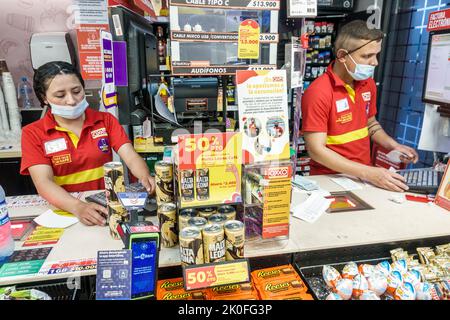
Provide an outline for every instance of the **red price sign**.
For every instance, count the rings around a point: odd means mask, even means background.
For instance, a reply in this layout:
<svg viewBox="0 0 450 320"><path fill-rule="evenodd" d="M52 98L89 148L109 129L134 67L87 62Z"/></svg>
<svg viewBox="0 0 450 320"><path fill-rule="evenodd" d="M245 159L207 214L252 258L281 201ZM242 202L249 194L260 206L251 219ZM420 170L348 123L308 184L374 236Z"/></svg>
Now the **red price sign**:
<svg viewBox="0 0 450 320"><path fill-rule="evenodd" d="M218 286L245 283L250 281L249 264L247 259L239 260L219 263L211 264L188 266L183 269L184 282L186 290L192 290L208 288Z"/></svg>

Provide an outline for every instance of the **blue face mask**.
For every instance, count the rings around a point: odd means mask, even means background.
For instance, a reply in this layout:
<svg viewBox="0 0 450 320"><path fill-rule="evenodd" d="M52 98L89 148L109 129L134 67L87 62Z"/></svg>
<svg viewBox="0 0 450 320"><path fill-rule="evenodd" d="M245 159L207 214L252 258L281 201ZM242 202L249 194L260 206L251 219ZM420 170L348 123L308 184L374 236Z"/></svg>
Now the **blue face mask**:
<svg viewBox="0 0 450 320"><path fill-rule="evenodd" d="M346 64L344 62L344 65L347 71L352 77L354 80L359 81L363 81L374 77L375 70L375 66L359 64L355 62L355 61L349 53L348 55L355 64L356 65L355 72L351 72L348 68Z"/></svg>
<svg viewBox="0 0 450 320"><path fill-rule="evenodd" d="M80 103L73 107L69 106L62 106L53 104L49 102L51 109L52 114L55 115L59 116L65 119L68 119L73 120L78 118L84 113L88 106L88 101L87 103L86 98L84 98Z"/></svg>

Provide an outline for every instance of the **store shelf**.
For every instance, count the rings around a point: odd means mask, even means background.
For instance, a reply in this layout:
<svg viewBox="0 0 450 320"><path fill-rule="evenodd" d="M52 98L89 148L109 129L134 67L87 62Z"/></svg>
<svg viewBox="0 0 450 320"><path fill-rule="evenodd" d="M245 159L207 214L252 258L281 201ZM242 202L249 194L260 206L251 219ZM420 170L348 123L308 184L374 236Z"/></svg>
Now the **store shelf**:
<svg viewBox="0 0 450 320"><path fill-rule="evenodd" d="M170 71L170 69L165 65L161 65L159 68L160 71Z"/></svg>
<svg viewBox="0 0 450 320"><path fill-rule="evenodd" d="M306 65L309 66L315 67L316 66L329 66L331 62L329 63L317 63L307 62Z"/></svg>
<svg viewBox="0 0 450 320"><path fill-rule="evenodd" d="M333 47L317 48L310 47L309 49L308 47L308 51L310 52L315 51L332 51L333 49Z"/></svg>

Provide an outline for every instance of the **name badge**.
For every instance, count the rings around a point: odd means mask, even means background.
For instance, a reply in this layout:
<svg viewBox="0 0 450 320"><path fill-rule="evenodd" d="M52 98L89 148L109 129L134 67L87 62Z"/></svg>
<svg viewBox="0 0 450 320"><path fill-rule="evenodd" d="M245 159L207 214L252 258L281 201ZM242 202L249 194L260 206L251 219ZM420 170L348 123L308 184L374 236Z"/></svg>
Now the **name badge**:
<svg viewBox="0 0 450 320"><path fill-rule="evenodd" d="M364 102L370 102L371 100L371 92L364 92L366 93L362 93L362 97Z"/></svg>
<svg viewBox="0 0 450 320"><path fill-rule="evenodd" d="M65 139L64 138L61 138L57 139L45 142L44 144L46 155L48 155L59 152L65 150L67 150L67 144Z"/></svg>
<svg viewBox="0 0 450 320"><path fill-rule="evenodd" d="M347 98L344 99L336 101L336 107L337 113L340 113L349 110L350 108Z"/></svg>

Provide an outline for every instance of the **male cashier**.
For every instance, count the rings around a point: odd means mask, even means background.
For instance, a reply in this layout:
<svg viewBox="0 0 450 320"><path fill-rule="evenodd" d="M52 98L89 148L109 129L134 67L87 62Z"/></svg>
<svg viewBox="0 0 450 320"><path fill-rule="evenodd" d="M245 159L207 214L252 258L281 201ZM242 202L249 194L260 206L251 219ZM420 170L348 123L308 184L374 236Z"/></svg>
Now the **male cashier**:
<svg viewBox="0 0 450 320"><path fill-rule="evenodd" d="M348 23L343 27L339 33L335 43L336 60L328 67L327 72L312 83L305 93L302 100L303 130L309 153L312 159L311 170L311 175L321 175L343 173L360 178L384 189L400 192L408 190L403 177L396 173L385 169L371 166L370 143L372 141L388 150L396 150L402 154L401 159L404 163L417 163L418 155L414 149L400 144L387 135L375 117L377 113L376 107L377 91L373 78L375 69L378 64L377 55L381 52L383 34L380 30L368 28L366 22L359 20Z"/></svg>

